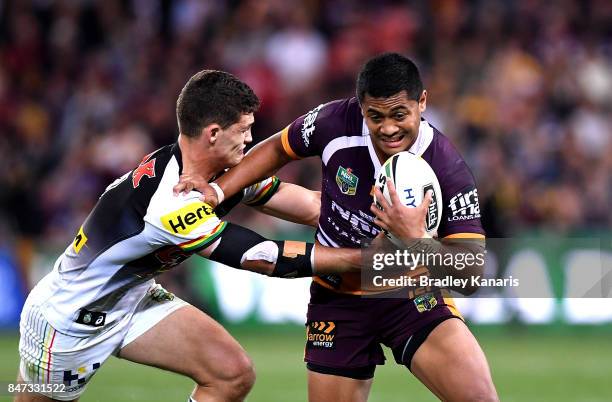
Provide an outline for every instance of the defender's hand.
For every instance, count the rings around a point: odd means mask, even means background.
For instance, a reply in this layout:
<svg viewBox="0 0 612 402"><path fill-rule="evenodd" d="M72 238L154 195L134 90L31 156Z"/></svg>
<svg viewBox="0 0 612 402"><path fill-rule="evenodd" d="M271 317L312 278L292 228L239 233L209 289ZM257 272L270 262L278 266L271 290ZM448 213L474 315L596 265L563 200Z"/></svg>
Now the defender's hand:
<svg viewBox="0 0 612 402"><path fill-rule="evenodd" d="M428 191L420 205L415 208L410 208L402 205L392 182L388 180L387 185L392 204L390 205L379 189L375 187L375 193L376 199L383 209L378 209L373 203L369 209L376 216L374 223L383 229L388 231L400 239L405 242L413 239L426 237L425 224L426 213L432 200L431 191Z"/></svg>
<svg viewBox="0 0 612 402"><path fill-rule="evenodd" d="M202 193L200 200L207 203L214 208L219 204L217 193L208 181L201 176L188 174L182 174L179 181L173 188L174 195L186 194L194 190L198 191Z"/></svg>

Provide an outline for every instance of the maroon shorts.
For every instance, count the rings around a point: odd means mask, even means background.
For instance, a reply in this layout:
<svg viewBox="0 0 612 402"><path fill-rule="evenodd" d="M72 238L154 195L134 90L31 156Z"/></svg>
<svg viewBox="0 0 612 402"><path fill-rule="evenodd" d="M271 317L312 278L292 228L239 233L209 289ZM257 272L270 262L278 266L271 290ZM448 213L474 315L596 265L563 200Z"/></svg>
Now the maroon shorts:
<svg viewBox="0 0 612 402"><path fill-rule="evenodd" d="M381 344L392 349L397 362L408 366L414 353L430 332L441 322L449 318L461 317L451 298L445 298L439 292L424 294L414 299L404 298L367 298L335 292L313 282L311 286L311 298L308 309L306 326L307 334L305 357L309 369L313 371L362 379L371 378L376 365L384 364L385 359Z"/></svg>

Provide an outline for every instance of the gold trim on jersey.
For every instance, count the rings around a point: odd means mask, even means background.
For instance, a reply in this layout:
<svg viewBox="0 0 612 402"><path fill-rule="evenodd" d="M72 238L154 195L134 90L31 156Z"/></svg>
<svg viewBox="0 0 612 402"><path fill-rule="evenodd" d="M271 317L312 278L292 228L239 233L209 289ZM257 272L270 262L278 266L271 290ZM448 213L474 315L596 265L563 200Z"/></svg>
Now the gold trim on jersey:
<svg viewBox="0 0 612 402"><path fill-rule="evenodd" d="M286 126L281 132L281 140L283 148L288 155L293 159L303 159L295 153L291 147L288 136L289 134L289 126Z"/></svg>
<svg viewBox="0 0 612 402"><path fill-rule="evenodd" d="M465 239L470 239L468 238L477 239L484 239L485 237L484 235L476 233L455 233L444 237L444 239L460 238Z"/></svg>

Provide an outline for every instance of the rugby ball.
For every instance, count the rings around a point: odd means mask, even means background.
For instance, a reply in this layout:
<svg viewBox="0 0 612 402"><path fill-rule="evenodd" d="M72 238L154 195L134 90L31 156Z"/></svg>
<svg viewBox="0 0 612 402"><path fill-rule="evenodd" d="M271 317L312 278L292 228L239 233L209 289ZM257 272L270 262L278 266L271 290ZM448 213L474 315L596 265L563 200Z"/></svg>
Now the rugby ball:
<svg viewBox="0 0 612 402"><path fill-rule="evenodd" d="M388 203L392 204L386 183L390 180L394 185L400 202L407 207L416 207L420 205L427 191L433 190L432 201L426 215L425 222L425 229L428 235L432 237L437 236L437 230L440 224L442 208L442 195L439 183L435 173L428 163L422 158L406 151L402 151L392 156L382 165L377 175L375 186L379 188ZM395 244L401 248L402 242L391 234L385 231L388 238ZM382 208L374 196L374 203L378 208Z"/></svg>

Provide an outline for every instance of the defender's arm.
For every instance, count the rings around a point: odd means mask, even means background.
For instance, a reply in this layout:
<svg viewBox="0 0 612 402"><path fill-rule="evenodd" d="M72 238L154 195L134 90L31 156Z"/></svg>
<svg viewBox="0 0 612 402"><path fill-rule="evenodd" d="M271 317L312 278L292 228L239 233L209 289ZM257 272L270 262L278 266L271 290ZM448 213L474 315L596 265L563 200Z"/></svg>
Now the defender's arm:
<svg viewBox="0 0 612 402"><path fill-rule="evenodd" d="M283 182L281 183L277 192L264 204L260 206L254 206L254 208L263 213L285 220L314 227L317 227L320 213L321 195L320 191L313 191L297 185Z"/></svg>
<svg viewBox="0 0 612 402"><path fill-rule="evenodd" d="M318 223L320 208L320 192L312 191L300 186L294 184L281 182L275 175L248 187L241 193L239 193L225 200L215 208L216 216L223 216L228 214L237 204L241 202L246 205L254 208L261 212L273 216L292 222L316 227Z"/></svg>
<svg viewBox="0 0 612 402"><path fill-rule="evenodd" d="M229 223L222 234L215 242L198 253L201 256L236 268L248 270L270 276L287 278L304 277L309 277L313 275L359 271L361 264L361 249L333 249L311 243L295 241L277 241L269 240L250 230L240 226Z"/></svg>

